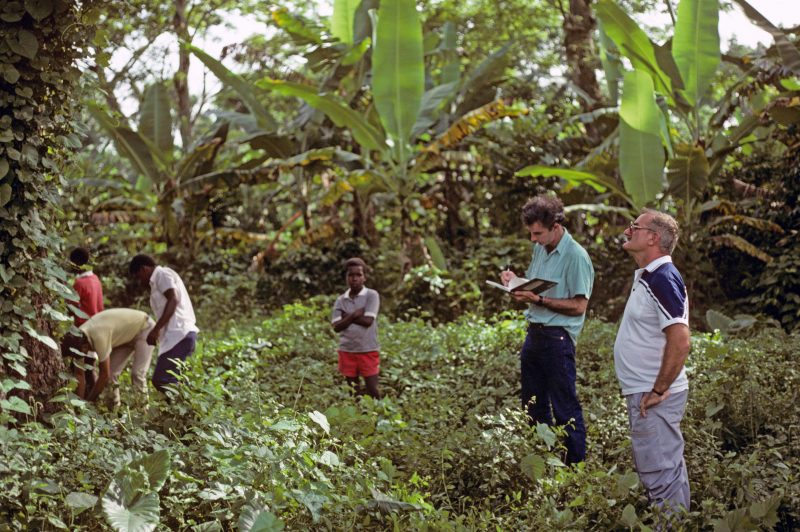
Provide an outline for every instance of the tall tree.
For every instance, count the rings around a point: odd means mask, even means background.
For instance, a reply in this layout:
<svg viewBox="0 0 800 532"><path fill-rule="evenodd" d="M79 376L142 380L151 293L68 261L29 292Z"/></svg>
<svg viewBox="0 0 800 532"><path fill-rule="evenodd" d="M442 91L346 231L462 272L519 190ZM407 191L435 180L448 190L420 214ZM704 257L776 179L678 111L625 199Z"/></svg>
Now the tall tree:
<svg viewBox="0 0 800 532"><path fill-rule="evenodd" d="M4 2L0 8L0 32L6 44L0 48L0 101L4 102L0 130L0 291L2 303L0 307L0 380L0 423L8 419L9 412L33 413L25 399L31 395L41 403L61 384L58 374L63 367L55 342L50 336L56 321L65 317L58 302L71 291L62 282L66 277L59 264L61 241L57 233L45 227L45 220L56 219L53 207L60 182L57 178L59 157L66 147L79 147L78 139L71 132L70 114L81 75L74 62L85 55L84 45L91 36L95 2Z"/></svg>

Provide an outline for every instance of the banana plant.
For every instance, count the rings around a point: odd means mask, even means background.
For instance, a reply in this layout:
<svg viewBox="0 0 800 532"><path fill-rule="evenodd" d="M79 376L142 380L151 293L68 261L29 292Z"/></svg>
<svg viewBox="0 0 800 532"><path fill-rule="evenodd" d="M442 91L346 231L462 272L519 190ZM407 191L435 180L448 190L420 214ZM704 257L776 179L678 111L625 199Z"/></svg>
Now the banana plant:
<svg viewBox="0 0 800 532"><path fill-rule="evenodd" d="M210 172L221 147L226 141L229 127L227 122L221 123L205 138L192 147L179 151L177 158L172 134L173 122L168 91L164 83L150 85L145 91L139 111L139 123L136 131L120 125L105 109L93 102L88 102L87 107L92 116L113 141L119 154L128 159L136 173L136 189L146 196L155 196L161 236L169 248L179 247L178 251L193 256L195 236L194 231L208 199L206 195L180 196L180 184L198 175Z"/></svg>
<svg viewBox="0 0 800 532"><path fill-rule="evenodd" d="M493 54L462 79L455 49L455 31L452 25L445 26L439 52L445 60L437 85L426 87L423 32L414 0L384 0L377 11L370 11L373 33L369 49L360 57L361 64L371 64L371 70L365 80L371 80L371 100L365 111L352 107L360 103L319 86L293 81L265 78L255 83L256 88L284 96L298 98L348 132L351 143L359 153L359 169L347 168L343 185L325 193L326 201L347 191L371 187L371 191L385 191L395 198L401 209L401 232L404 238L409 236L409 201L417 191L421 174L436 168L448 150L488 123L501 118L518 116L525 111L500 100L493 101L491 87L503 81L507 46ZM334 16L335 32L350 45L349 33L344 28L353 26L353 35L359 34L359 13L365 2L356 11L346 2L336 2ZM432 130L435 136L427 145L419 141L422 135ZM360 41L354 37L351 50L359 48L368 38L363 36ZM204 63L210 59L198 53Z"/></svg>
<svg viewBox="0 0 800 532"><path fill-rule="evenodd" d="M684 223L692 231L699 230L699 218L707 213L701 204L702 197L710 191L728 156L743 146L758 140L754 135L767 113L776 116L792 105L790 85L771 102L737 108L738 89L752 80L754 71L747 71L719 101L712 101L709 89L721 60L718 29L719 7L717 0L683 0L679 3L673 37L663 45L658 45L612 0L599 0L595 7L601 28L601 57L612 58L621 55L627 58L634 70L620 72L618 64L605 63L609 92L613 94L620 80L623 88L619 114L619 127L595 154L606 152L616 144L619 176L625 191L624 197L616 188L607 187L636 209L655 202L662 197L675 199ZM744 8L746 14L775 38L780 56L791 69L800 64L797 48L773 25L744 0L734 0ZM707 235L714 243L730 246L761 260L767 260L767 256L735 235ZM544 175L546 171L573 180L568 170L543 167L529 167L521 170L519 175ZM583 182L604 186L614 178L579 169ZM792 121L796 115L784 112L781 117ZM717 108L716 114L703 111L706 107ZM768 97L768 93L759 93L753 100ZM754 224L759 228L767 230L763 224ZM703 116L712 116L706 123Z"/></svg>

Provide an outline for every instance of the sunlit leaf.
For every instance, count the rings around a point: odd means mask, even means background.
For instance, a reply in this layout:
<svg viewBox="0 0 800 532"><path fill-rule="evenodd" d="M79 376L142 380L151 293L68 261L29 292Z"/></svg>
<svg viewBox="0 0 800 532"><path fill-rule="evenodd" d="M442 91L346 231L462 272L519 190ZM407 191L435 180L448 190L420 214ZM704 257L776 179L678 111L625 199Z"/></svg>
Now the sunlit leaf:
<svg viewBox="0 0 800 532"><path fill-rule="evenodd" d="M372 62L372 80L373 98L382 124L387 134L394 142L401 161L406 161L406 145L418 116L424 89L424 69L422 35L422 28L414 0L382 0L380 4Z"/></svg>

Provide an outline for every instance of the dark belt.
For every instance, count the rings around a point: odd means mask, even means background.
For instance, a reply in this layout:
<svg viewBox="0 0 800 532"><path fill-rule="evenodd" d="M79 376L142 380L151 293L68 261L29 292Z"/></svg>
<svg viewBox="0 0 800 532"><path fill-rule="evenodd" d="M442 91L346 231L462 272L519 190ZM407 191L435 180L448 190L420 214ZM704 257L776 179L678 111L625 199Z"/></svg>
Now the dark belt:
<svg viewBox="0 0 800 532"><path fill-rule="evenodd" d="M555 326L547 325L539 323L532 323L532 322L528 324L528 330L549 329L563 329L563 327L561 326Z"/></svg>

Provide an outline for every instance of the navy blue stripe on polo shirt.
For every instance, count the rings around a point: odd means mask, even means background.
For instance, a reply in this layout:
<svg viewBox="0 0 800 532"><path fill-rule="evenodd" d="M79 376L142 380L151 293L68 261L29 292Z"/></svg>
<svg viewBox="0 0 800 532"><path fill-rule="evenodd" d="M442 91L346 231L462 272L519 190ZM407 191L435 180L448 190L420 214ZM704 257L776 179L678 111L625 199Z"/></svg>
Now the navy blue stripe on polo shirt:
<svg viewBox="0 0 800 532"><path fill-rule="evenodd" d="M688 320L688 299L685 285L680 274L671 261L661 265L652 272L645 270L638 281L644 288L647 294L652 297L664 319L669 322L676 319Z"/></svg>

